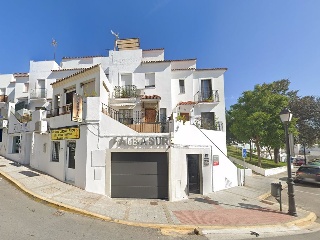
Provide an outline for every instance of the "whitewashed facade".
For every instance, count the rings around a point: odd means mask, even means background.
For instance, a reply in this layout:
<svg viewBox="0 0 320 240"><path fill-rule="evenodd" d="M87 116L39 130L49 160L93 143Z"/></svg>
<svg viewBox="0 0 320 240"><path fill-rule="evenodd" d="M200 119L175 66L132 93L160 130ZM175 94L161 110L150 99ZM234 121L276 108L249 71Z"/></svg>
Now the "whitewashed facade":
<svg viewBox="0 0 320 240"><path fill-rule="evenodd" d="M119 49L109 51L109 56L63 58L60 66L52 61L30 62L30 73L22 74L0 75L5 89L4 95L11 94L12 102L6 101L0 102L1 113L7 122L7 126L2 126L1 134L0 153L4 156L47 173L62 181L68 182L85 190L113 197L138 198L161 198L176 201L187 198L192 193L206 194L238 185L237 176L237 169L226 156L225 104L224 95L224 76L225 68L197 69L195 59L175 60L164 60L164 49L143 50L138 47L122 48L119 44ZM121 40L126 45L133 42L129 40ZM136 45L139 40L133 40ZM22 101L27 102L24 107Z"/></svg>

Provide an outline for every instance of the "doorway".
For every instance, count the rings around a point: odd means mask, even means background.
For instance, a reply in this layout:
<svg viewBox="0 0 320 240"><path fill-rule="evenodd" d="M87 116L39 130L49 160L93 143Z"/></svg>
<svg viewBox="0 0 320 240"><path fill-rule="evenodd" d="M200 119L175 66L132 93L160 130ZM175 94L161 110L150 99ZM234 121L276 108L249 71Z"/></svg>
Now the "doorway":
<svg viewBox="0 0 320 240"><path fill-rule="evenodd" d="M68 141L67 144L67 158L66 175L66 181L69 182L74 182L75 180L75 167L76 163L75 160L76 142L72 141Z"/></svg>
<svg viewBox="0 0 320 240"><path fill-rule="evenodd" d="M188 193L195 194L200 194L200 165L199 167L200 162L199 159L199 155L195 154L187 154L187 158L188 174Z"/></svg>

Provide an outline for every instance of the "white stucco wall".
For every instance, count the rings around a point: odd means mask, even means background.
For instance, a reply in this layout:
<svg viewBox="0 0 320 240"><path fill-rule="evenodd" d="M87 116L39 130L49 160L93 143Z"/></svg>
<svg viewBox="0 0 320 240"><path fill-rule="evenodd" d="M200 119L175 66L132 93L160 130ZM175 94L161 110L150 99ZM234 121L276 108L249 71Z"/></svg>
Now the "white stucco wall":
<svg viewBox="0 0 320 240"><path fill-rule="evenodd" d="M211 155L219 155L219 165L213 167L212 174L212 191L217 191L236 186L238 185L237 178L237 169L235 165L226 157L227 153L226 144L226 137L225 132L209 130L200 130L196 127L188 124L190 122L186 122L186 124L184 125L180 123L178 130L174 134L174 138L173 140L174 144L185 145L199 145L212 146L212 151Z"/></svg>

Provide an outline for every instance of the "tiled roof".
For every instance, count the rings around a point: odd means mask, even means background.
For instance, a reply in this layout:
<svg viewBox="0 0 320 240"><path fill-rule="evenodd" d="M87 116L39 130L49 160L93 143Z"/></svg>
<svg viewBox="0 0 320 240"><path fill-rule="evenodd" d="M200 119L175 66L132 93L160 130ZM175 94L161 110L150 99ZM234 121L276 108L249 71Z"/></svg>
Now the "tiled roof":
<svg viewBox="0 0 320 240"><path fill-rule="evenodd" d="M71 75L61 79L57 79L56 82L50 84L53 85L54 85L65 80L75 76L83 73L90 70L100 66L100 64L96 64L98 65L95 65L89 68L85 68L84 70L77 72Z"/></svg>
<svg viewBox="0 0 320 240"><path fill-rule="evenodd" d="M197 71L207 71L210 70L208 71L213 70L228 70L228 68L208 68L206 69L194 69Z"/></svg>
<svg viewBox="0 0 320 240"><path fill-rule="evenodd" d="M71 69L64 68L66 69L61 68L63 69L50 70L53 72L65 71L80 70L84 70L88 68L69 68Z"/></svg>
<svg viewBox="0 0 320 240"><path fill-rule="evenodd" d="M142 99L161 99L161 97L157 95L145 95L140 98Z"/></svg>
<svg viewBox="0 0 320 240"><path fill-rule="evenodd" d="M166 62L170 62L185 61L196 61L196 59L180 59L178 60L167 60L153 61L142 61L142 63L155 63Z"/></svg>
<svg viewBox="0 0 320 240"><path fill-rule="evenodd" d="M13 76L16 77L28 77L29 75L29 73L13 73Z"/></svg>
<svg viewBox="0 0 320 240"><path fill-rule="evenodd" d="M179 71L192 70L197 70L194 68L185 68L183 69L172 69L172 71Z"/></svg>
<svg viewBox="0 0 320 240"><path fill-rule="evenodd" d="M61 59L76 59L89 58L100 57L104 57L102 55L99 55L95 56L89 56L75 57L64 57Z"/></svg>
<svg viewBox="0 0 320 240"><path fill-rule="evenodd" d="M178 105L193 105L197 104L193 101L189 101L185 102L179 102Z"/></svg>
<svg viewBox="0 0 320 240"><path fill-rule="evenodd" d="M141 51L151 51L164 50L164 48L159 48L157 49L145 49Z"/></svg>

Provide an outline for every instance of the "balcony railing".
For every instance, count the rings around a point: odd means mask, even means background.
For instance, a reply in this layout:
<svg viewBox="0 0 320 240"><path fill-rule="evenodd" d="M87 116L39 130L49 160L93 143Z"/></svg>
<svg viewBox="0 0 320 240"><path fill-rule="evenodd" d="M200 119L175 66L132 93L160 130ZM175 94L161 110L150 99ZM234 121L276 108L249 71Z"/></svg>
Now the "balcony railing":
<svg viewBox="0 0 320 240"><path fill-rule="evenodd" d="M114 88L113 97L116 98L130 98L137 97L137 87L134 85L126 85L124 86L115 86Z"/></svg>
<svg viewBox="0 0 320 240"><path fill-rule="evenodd" d="M7 102L8 96L6 95L0 95L0 102Z"/></svg>
<svg viewBox="0 0 320 240"><path fill-rule="evenodd" d="M158 119L158 113L155 118L152 122L151 119L146 119L143 115L141 111L120 112L104 104L102 104L102 112L112 118L138 132L149 133L164 133L169 132L169 123L167 122L160 122L156 119Z"/></svg>
<svg viewBox="0 0 320 240"><path fill-rule="evenodd" d="M31 99L42 98L47 98L47 89L43 88L39 88L37 89L31 89L30 92L30 97Z"/></svg>
<svg viewBox="0 0 320 240"><path fill-rule="evenodd" d="M72 104L67 104L61 107L58 107L51 110L48 110L47 113L47 117L52 117L66 114L70 114L72 109Z"/></svg>
<svg viewBox="0 0 320 240"><path fill-rule="evenodd" d="M214 90L212 91L207 91L197 92L194 96L194 101L197 102L219 102L219 95L218 90Z"/></svg>

